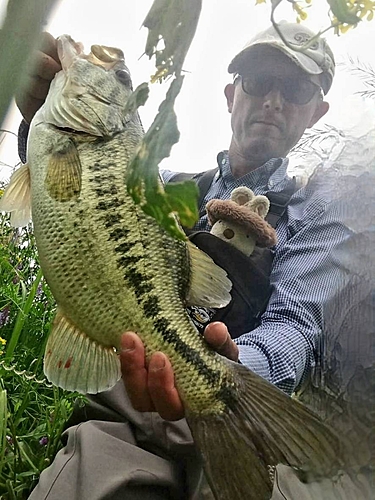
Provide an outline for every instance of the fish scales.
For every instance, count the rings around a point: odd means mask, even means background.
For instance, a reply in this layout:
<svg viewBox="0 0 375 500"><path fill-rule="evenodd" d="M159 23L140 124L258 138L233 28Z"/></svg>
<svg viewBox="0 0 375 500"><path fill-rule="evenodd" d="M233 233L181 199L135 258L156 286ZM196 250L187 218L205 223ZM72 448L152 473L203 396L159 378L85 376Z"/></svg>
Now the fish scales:
<svg viewBox="0 0 375 500"><path fill-rule="evenodd" d="M281 463L309 472L311 480L336 473L345 457L340 440L316 415L240 364L229 361L208 348L186 313L186 296L195 301L192 305L222 307L230 301L230 283L225 273L207 256L190 243L174 240L133 202L126 190L125 179L127 166L143 135L138 113L127 113L126 103L132 91L130 78L121 50L103 46L93 46L89 55L84 55L82 46L65 35L58 40L58 50L63 69L53 80L46 102L31 122L28 146L28 163L15 174L1 202L15 219L24 222L30 190L34 227L41 267L58 305L58 310L47 344L44 364L46 377L64 389L95 393L112 387L121 375L117 353L121 334L128 330L136 331L144 343L147 357L159 350L169 357L195 443L201 453L207 477L216 498L222 500L245 498L249 500L265 500L271 497L273 481L268 468Z"/></svg>
<svg viewBox="0 0 375 500"><path fill-rule="evenodd" d="M185 313L182 300L177 302L176 297L184 298L189 280L189 270L186 265L186 244L172 241L157 225L152 226L151 236L146 242L144 235L151 231L149 219L136 207L127 193L124 181L124 170L132 151L124 151L123 144L130 144L128 132L118 134L112 141L101 140L77 142L76 146L82 167L82 186L79 200L63 204L51 198L45 190L40 188L47 173L40 170L40 179L36 177L32 193L33 205L38 207L33 216L42 268L62 312L66 311L69 318L82 332L90 332L90 336L99 343L119 348L120 334L127 330L139 332L152 332L146 344L148 353L162 349L172 358L177 357L176 363L186 380L196 380L195 390L203 378L211 392L218 392L222 381L220 371L213 366L215 359L209 350L202 351L202 339L191 334L192 326ZM36 137L30 135L30 141L39 144L45 134L48 144L50 131L40 126L35 129ZM99 176L97 170L99 165L101 171ZM162 295L154 291L163 290ZM31 149L30 158L34 155Z"/></svg>

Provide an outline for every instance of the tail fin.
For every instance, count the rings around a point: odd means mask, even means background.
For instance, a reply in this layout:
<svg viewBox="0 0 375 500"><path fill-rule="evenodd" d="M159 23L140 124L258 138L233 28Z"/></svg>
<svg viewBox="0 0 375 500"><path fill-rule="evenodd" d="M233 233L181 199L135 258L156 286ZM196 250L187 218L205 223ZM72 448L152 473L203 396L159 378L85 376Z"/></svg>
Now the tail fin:
<svg viewBox="0 0 375 500"><path fill-rule="evenodd" d="M291 466L303 472L303 480L311 481L324 477L332 477L342 465L341 443L332 430L323 424L319 418L304 406L243 366L232 363L238 385L235 403L222 414L188 415L187 419L197 447L202 455L207 479L217 499L222 500L244 499L249 500L266 500L271 498L272 490L271 467L280 463Z"/></svg>

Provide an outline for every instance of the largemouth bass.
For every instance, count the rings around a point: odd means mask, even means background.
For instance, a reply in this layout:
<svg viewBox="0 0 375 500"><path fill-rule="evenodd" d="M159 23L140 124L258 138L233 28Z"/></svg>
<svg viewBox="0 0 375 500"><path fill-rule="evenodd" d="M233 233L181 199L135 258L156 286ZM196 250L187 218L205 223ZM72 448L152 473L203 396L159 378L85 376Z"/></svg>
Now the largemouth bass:
<svg viewBox="0 0 375 500"><path fill-rule="evenodd" d="M304 471L306 479L327 476L337 470L343 458L340 441L313 413L243 366L226 359L209 349L185 312L187 304L222 308L230 299L230 283L224 271L216 266L210 258L188 242L174 240L135 204L127 193L125 179L127 166L143 135L137 112L127 112L127 103L132 91L130 75L120 49L94 45L86 56L82 47L66 35L58 39L58 52L63 68L53 81L46 101L31 123L28 145L28 162L14 176L3 198L1 208L12 212L13 223L22 225L26 220L30 201L35 234L42 269L58 305L57 313L46 347L44 369L48 380L62 388L87 393L96 393L112 387L121 376L118 354L121 334L128 330L136 331L145 344L147 357L159 350L171 359L178 389L185 407L187 421L203 458L206 474L216 498L224 500L237 499L261 500L270 498L272 489L269 467L281 463Z"/></svg>

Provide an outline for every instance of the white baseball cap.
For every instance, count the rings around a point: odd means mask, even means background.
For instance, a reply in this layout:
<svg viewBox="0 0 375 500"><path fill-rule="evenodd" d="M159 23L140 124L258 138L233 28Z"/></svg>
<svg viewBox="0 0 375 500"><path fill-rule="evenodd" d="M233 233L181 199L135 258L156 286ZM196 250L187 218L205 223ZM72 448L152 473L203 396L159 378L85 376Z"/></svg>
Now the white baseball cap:
<svg viewBox="0 0 375 500"><path fill-rule="evenodd" d="M276 48L282 51L296 63L301 68L309 74L318 75L322 75L321 79L322 89L326 95L329 89L330 89L335 71L335 62L333 54L325 39L320 37L315 40L309 47L302 52L294 50L286 45L279 36L273 25L271 27L259 33L247 43L243 49L235 56L229 65L228 72L241 74L241 70L248 65L248 56L251 49L260 45L268 45ZM305 26L300 24L281 21L279 24L279 28L287 42L293 46L300 47L306 44L316 34Z"/></svg>

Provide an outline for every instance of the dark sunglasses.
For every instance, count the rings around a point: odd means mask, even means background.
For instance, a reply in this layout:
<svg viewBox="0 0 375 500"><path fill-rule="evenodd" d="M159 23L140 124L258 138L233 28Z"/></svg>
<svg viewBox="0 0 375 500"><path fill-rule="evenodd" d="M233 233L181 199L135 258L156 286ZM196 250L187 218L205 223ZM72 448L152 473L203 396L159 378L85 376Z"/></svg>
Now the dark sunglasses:
<svg viewBox="0 0 375 500"><path fill-rule="evenodd" d="M243 91L250 96L263 97L267 95L275 88L279 90L286 101L299 105L307 104L318 91L323 92L320 86L308 80L301 78L280 78L268 75L248 75L244 76L238 75L241 78Z"/></svg>

